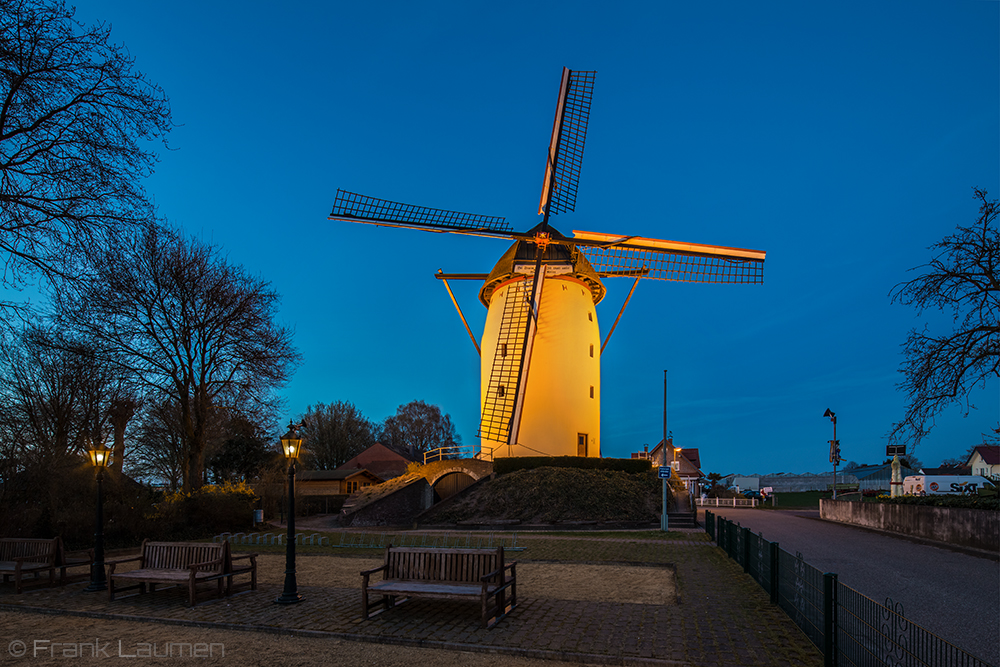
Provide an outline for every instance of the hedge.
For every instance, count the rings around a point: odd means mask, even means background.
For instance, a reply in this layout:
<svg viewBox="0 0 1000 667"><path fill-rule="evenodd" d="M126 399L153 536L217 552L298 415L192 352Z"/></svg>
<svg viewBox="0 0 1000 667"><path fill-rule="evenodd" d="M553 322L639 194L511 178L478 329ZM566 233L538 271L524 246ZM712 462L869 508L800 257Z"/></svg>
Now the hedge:
<svg viewBox="0 0 1000 667"><path fill-rule="evenodd" d="M620 471L628 473L642 473L651 470L651 461L643 459L625 459L564 456L562 457L507 457L494 459L494 472L498 475L503 475L519 470L527 470L544 467L573 468L592 470L607 470Z"/></svg>

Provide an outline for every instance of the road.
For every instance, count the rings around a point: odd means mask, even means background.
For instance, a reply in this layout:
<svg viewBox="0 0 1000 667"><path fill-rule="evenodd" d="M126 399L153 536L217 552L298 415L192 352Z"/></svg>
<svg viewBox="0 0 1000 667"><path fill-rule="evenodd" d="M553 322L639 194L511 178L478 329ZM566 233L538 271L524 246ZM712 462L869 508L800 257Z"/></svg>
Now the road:
<svg viewBox="0 0 1000 667"><path fill-rule="evenodd" d="M710 508L715 514L737 522L770 541L777 541L783 550L794 554L800 552L804 560L821 571L837 573L842 583L883 604L887 598L902 605L904 616L914 623L981 659L1000 667L1000 561L978 557L847 525L820 520L818 511L765 511L752 509Z"/></svg>

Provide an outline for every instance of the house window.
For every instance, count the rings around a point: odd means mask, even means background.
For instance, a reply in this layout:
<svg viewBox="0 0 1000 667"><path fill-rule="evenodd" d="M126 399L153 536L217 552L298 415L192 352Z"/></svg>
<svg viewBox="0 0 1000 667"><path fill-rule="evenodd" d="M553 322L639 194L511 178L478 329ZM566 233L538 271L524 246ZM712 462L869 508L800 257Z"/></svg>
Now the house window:
<svg viewBox="0 0 1000 667"><path fill-rule="evenodd" d="M577 448L579 457L587 457L588 441L588 434L582 433L578 433L578 444Z"/></svg>
<svg viewBox="0 0 1000 667"><path fill-rule="evenodd" d="M357 491L359 487L359 483L356 481L346 481L345 484L345 489L347 494L351 494Z"/></svg>

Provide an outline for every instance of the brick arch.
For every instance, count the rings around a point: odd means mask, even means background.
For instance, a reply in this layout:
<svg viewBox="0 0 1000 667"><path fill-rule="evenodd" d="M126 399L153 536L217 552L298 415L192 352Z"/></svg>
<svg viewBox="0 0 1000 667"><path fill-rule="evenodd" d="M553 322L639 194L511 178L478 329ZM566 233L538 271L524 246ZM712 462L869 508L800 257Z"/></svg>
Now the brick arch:
<svg viewBox="0 0 1000 667"><path fill-rule="evenodd" d="M457 460L440 462L440 465L435 467L433 471L424 477L432 488L445 475L457 472L463 473L471 477L474 481L478 481L492 474L492 465L487 462L464 460L461 459Z"/></svg>

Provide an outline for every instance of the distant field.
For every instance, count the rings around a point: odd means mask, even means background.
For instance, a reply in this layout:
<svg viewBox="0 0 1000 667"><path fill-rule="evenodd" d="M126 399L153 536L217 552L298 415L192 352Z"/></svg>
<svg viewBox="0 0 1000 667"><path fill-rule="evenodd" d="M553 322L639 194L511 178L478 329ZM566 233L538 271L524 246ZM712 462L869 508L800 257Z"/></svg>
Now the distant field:
<svg viewBox="0 0 1000 667"><path fill-rule="evenodd" d="M781 492L775 494L775 509L819 509L819 500L822 498L831 498L830 492L818 491L808 491L806 492ZM771 508L771 502L769 499L763 506L769 509Z"/></svg>

